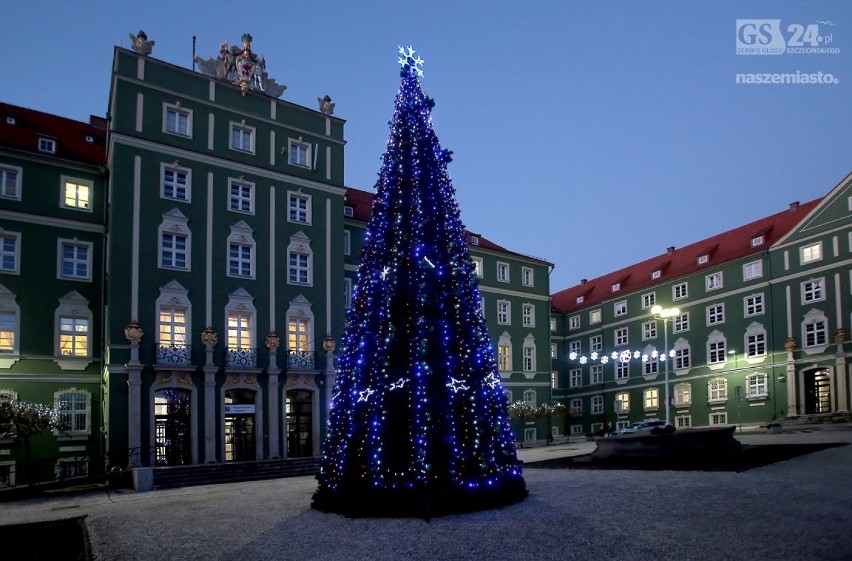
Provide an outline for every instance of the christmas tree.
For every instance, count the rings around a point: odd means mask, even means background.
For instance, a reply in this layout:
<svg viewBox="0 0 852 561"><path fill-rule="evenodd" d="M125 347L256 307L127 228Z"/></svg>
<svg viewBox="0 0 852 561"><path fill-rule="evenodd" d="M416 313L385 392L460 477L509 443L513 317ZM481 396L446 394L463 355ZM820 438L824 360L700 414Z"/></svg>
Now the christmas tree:
<svg viewBox="0 0 852 561"><path fill-rule="evenodd" d="M507 403L483 316L477 278L447 168L452 154L441 148L429 117L435 103L423 93L420 83L423 62L410 47L400 49L401 85L378 180L355 289L342 345L314 508L354 516L431 516L448 513L498 507L522 500L528 495L514 448Z"/></svg>

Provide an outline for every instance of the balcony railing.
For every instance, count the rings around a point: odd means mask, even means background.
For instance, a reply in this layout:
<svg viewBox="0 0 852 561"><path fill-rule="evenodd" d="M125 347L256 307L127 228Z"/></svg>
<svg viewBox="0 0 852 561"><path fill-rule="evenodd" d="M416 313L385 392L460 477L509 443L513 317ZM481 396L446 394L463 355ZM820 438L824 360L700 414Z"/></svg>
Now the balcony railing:
<svg viewBox="0 0 852 561"><path fill-rule="evenodd" d="M227 348L225 353L226 363L226 367L233 368L255 368L257 365L257 349L253 348Z"/></svg>
<svg viewBox="0 0 852 561"><path fill-rule="evenodd" d="M189 345L167 345L161 344L157 346L156 365L183 366L187 366L191 365L191 349Z"/></svg>
<svg viewBox="0 0 852 561"><path fill-rule="evenodd" d="M315 352L311 351L288 351L288 369L297 370L311 370L315 369Z"/></svg>

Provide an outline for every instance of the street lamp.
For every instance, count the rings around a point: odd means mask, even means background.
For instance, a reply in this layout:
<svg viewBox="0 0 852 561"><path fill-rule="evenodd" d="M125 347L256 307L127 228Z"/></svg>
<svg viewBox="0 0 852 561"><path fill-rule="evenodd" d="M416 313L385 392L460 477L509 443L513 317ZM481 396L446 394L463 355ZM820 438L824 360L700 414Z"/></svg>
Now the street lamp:
<svg viewBox="0 0 852 561"><path fill-rule="evenodd" d="M667 323L669 318L675 317L680 315L680 310L677 308L664 308L658 304L652 307L651 312L655 319L662 319L664 323L664 352L663 357L665 365L665 419L667 423L671 423L670 412L669 374L669 363L670 359L668 345L668 334Z"/></svg>

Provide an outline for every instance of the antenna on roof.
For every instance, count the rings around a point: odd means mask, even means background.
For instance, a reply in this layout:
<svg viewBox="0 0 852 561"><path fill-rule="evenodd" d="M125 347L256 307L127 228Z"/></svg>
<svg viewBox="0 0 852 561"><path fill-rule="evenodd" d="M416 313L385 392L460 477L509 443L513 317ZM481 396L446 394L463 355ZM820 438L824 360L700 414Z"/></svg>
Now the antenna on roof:
<svg viewBox="0 0 852 561"><path fill-rule="evenodd" d="M192 40L192 70L195 71L195 66L196 46L196 37L197 36L193 35Z"/></svg>

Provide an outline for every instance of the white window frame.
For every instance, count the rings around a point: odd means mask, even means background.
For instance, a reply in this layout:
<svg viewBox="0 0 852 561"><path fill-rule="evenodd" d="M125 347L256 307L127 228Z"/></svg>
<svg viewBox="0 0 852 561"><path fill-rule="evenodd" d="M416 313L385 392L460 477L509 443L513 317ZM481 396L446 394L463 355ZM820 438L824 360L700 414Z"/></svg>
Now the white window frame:
<svg viewBox="0 0 852 561"><path fill-rule="evenodd" d="M558 356L557 344L555 343L551 343L551 358L555 360Z"/></svg>
<svg viewBox="0 0 852 561"><path fill-rule="evenodd" d="M646 340L657 339L657 320L650 320L642 323L642 339Z"/></svg>
<svg viewBox="0 0 852 561"><path fill-rule="evenodd" d="M577 340L572 340L568 342L568 349L569 355L575 354L580 356L581 352L581 341Z"/></svg>
<svg viewBox="0 0 852 561"><path fill-rule="evenodd" d="M579 315L569 316L569 330L572 330L579 329L581 325L580 317Z"/></svg>
<svg viewBox="0 0 852 561"><path fill-rule="evenodd" d="M600 308L589 311L589 320L590 324L594 324L602 322L602 312Z"/></svg>
<svg viewBox="0 0 852 561"><path fill-rule="evenodd" d="M344 307L347 309L351 307L352 303L352 278L344 278Z"/></svg>
<svg viewBox="0 0 852 561"><path fill-rule="evenodd" d="M483 277L484 265L483 258L479 257L472 257L472 260L474 268L474 273L477 277L481 278Z"/></svg>
<svg viewBox="0 0 852 561"><path fill-rule="evenodd" d="M603 414L604 406L604 397L600 395L596 395L591 397L590 414Z"/></svg>
<svg viewBox="0 0 852 561"><path fill-rule="evenodd" d="M241 178L229 178L228 183L228 211L253 215L255 214L255 183L247 181ZM235 188L239 190L235 192Z"/></svg>
<svg viewBox="0 0 852 561"><path fill-rule="evenodd" d="M744 343L746 351L746 359L766 358L767 354L768 345L766 329L760 323L754 322L747 327L744 339Z"/></svg>
<svg viewBox="0 0 852 561"><path fill-rule="evenodd" d="M603 336L599 334L600 335L594 335L590 337L589 342L589 348L590 352L602 352L603 348Z"/></svg>
<svg viewBox="0 0 852 561"><path fill-rule="evenodd" d="M714 330L708 338L707 345L707 361L708 365L723 364L727 361L727 341L723 334L718 331Z"/></svg>
<svg viewBox="0 0 852 561"><path fill-rule="evenodd" d="M511 340L507 333L500 336L498 344L498 370L502 372L508 372L512 370L512 349Z"/></svg>
<svg viewBox="0 0 852 561"><path fill-rule="evenodd" d="M287 283L291 285L302 286L313 286L313 254L310 244L310 239L301 231L291 236L287 251L287 265L288 269L287 278ZM294 264L293 261L293 257L299 257L301 262ZM305 272L306 280L303 280L299 272ZM303 265L300 257L305 257L305 262ZM293 279L295 271L297 278Z"/></svg>
<svg viewBox="0 0 852 561"><path fill-rule="evenodd" d="M224 311L225 321L225 344L226 350L245 350L254 348L257 330L256 325L257 313L253 303L253 298L244 289L239 289L229 295L227 304Z"/></svg>
<svg viewBox="0 0 852 561"><path fill-rule="evenodd" d="M21 233L5 230L0 226L0 273L4 274L19 275L21 267ZM12 240L14 246L11 251L6 249L6 240ZM6 264L10 259L13 265L9 268L6 268Z"/></svg>
<svg viewBox="0 0 852 561"><path fill-rule="evenodd" d="M616 317L626 315L628 309L626 300L622 300L614 303L613 308L614 314Z"/></svg>
<svg viewBox="0 0 852 561"><path fill-rule="evenodd" d="M523 359L523 370L526 372L536 372L536 344L532 335L528 335L525 339L522 347Z"/></svg>
<svg viewBox="0 0 852 561"><path fill-rule="evenodd" d="M347 230L344 230L343 241L343 252L345 256L351 256L351 231Z"/></svg>
<svg viewBox="0 0 852 561"><path fill-rule="evenodd" d="M821 278L818 278L806 280L801 283L801 298L802 304L806 304L825 300L825 296L826 292L825 287L825 277Z"/></svg>
<svg viewBox="0 0 852 561"><path fill-rule="evenodd" d="M60 197L59 204L60 208L92 213L92 201L94 193L94 182L92 181L70 176L62 175L60 179ZM73 189L74 194L71 198L73 202L69 204L69 188Z"/></svg>
<svg viewBox="0 0 852 561"><path fill-rule="evenodd" d="M511 302L507 300L497 300L497 323L500 325L511 325Z"/></svg>
<svg viewBox="0 0 852 561"><path fill-rule="evenodd" d="M618 381L619 380L628 380L630 376L629 362L623 362L619 360L614 360L615 368L615 374L614 379Z"/></svg>
<svg viewBox="0 0 852 561"><path fill-rule="evenodd" d="M39 136L37 143L37 150L40 152L52 154L56 154L57 144L57 140L55 139Z"/></svg>
<svg viewBox="0 0 852 561"><path fill-rule="evenodd" d="M604 374L603 365L599 364L595 364L590 367L590 384L600 384L604 382Z"/></svg>
<svg viewBox="0 0 852 561"><path fill-rule="evenodd" d="M692 397L691 384L684 382L675 385L673 389L673 399L675 407L689 406L692 402Z"/></svg>
<svg viewBox="0 0 852 561"><path fill-rule="evenodd" d="M746 396L747 400L754 400L767 398L769 394L768 387L768 375L765 373L755 373L746 377Z"/></svg>
<svg viewBox="0 0 852 561"><path fill-rule="evenodd" d="M312 197L300 191L288 191L288 211L287 218L288 222L297 224L312 225Z"/></svg>
<svg viewBox="0 0 852 561"><path fill-rule="evenodd" d="M526 304L522 304L522 323L523 327L535 327L535 308L533 304L524 303Z"/></svg>
<svg viewBox="0 0 852 561"><path fill-rule="evenodd" d="M713 325L717 325L725 323L725 307L724 303L714 303L706 307L706 325L710 326Z"/></svg>
<svg viewBox="0 0 852 561"><path fill-rule="evenodd" d="M643 392L643 409L646 411L655 411L659 409L660 405L660 392L659 388L654 387L650 388L646 388Z"/></svg>
<svg viewBox="0 0 852 561"><path fill-rule="evenodd" d="M645 309L653 307L656 303L655 292L651 292L642 295L642 308Z"/></svg>
<svg viewBox="0 0 852 561"><path fill-rule="evenodd" d="M828 322L824 312L817 310L812 310L806 314L804 319L801 324L803 347L806 351L822 351L828 344Z"/></svg>
<svg viewBox="0 0 852 561"><path fill-rule="evenodd" d="M256 275L256 243L253 237L253 230L242 220L231 226L231 232L227 240L226 276L236 278L241 278L254 279ZM239 255L234 255L234 249L239 251ZM246 275L245 271L245 267L249 267ZM245 255L245 250L248 250L248 256ZM238 271L234 271L235 265Z"/></svg>
<svg viewBox="0 0 852 561"><path fill-rule="evenodd" d="M570 413L577 415L581 415L583 408L582 398L572 398L569 403L569 409Z"/></svg>
<svg viewBox="0 0 852 561"><path fill-rule="evenodd" d="M192 176L191 169L178 166L177 163L171 164L162 162L160 166L160 188L160 197L164 199L183 202L191 203L191 188ZM178 196L178 191L182 188L184 192L184 197ZM172 174L172 180L167 180L167 172ZM179 180L179 176L183 176L184 182L182 186ZM173 194L169 195L167 192L167 187L172 189Z"/></svg>
<svg viewBox="0 0 852 561"><path fill-rule="evenodd" d="M711 291L720 289L724 287L723 273L720 271L715 272L705 276L705 287L706 291Z"/></svg>
<svg viewBox="0 0 852 561"><path fill-rule="evenodd" d="M92 413L91 392L74 388L70 388L54 392L54 406L59 413L59 418L66 422L67 428L62 431L54 430L54 434L61 437L68 436L85 436L91 434L91 419Z"/></svg>
<svg viewBox="0 0 852 561"><path fill-rule="evenodd" d="M191 233L188 227L188 218L175 208L162 215L163 220L158 230L158 268L183 271L191 271ZM180 250L176 247L167 247L165 243L165 236L172 236L175 240L179 237L183 238L184 244L184 248ZM175 264L179 255L183 256L185 266L182 267ZM173 257L167 262L165 257L167 250Z"/></svg>
<svg viewBox="0 0 852 561"><path fill-rule="evenodd" d="M712 411L709 416L709 426L728 425L727 416L727 412L721 411Z"/></svg>
<svg viewBox="0 0 852 561"><path fill-rule="evenodd" d="M674 417L674 425L676 429L689 428L692 426L691 419L691 415L678 415Z"/></svg>
<svg viewBox="0 0 852 561"><path fill-rule="evenodd" d="M71 291L59 299L59 305L54 312L54 357L62 370L83 370L91 362L93 338L93 314L89 306L89 302L82 295L75 291ZM85 351L80 354L64 354L61 341L69 331L63 329L63 319L81 320L86 328L85 332L72 331L71 337L76 341L76 337L85 337ZM77 325L76 320L73 325Z"/></svg>
<svg viewBox="0 0 852 561"><path fill-rule="evenodd" d="M759 278L763 276L762 266L763 262L761 260L757 260L743 265L743 277L744 281L752 280Z"/></svg>
<svg viewBox="0 0 852 561"><path fill-rule="evenodd" d="M672 290L673 300L680 300L684 299L688 297L688 283L684 282L672 286Z"/></svg>
<svg viewBox="0 0 852 561"><path fill-rule="evenodd" d="M530 389L528 389L523 392L523 401L528 403L534 407L538 406L537 405L537 391Z"/></svg>
<svg viewBox="0 0 852 561"><path fill-rule="evenodd" d="M21 200L22 192L22 182L23 168L6 164L0 164L0 198L15 200Z"/></svg>
<svg viewBox="0 0 852 561"><path fill-rule="evenodd" d="M160 294L156 302L157 310L157 345L175 348L185 348L189 345L192 331L192 314L191 303L188 297L188 290L176 281L172 281L159 288ZM183 314L183 323L175 320L177 313ZM163 321L164 316L170 317L169 321Z"/></svg>
<svg viewBox="0 0 852 561"><path fill-rule="evenodd" d="M306 169L311 169L312 166L313 146L309 143L304 142L301 137L300 139L288 138L288 156L287 160L288 164L294 166ZM298 157L304 155L304 162L300 157Z"/></svg>
<svg viewBox="0 0 852 561"><path fill-rule="evenodd" d="M176 104L163 103L162 124L162 132L186 138L192 138L192 124L193 110L182 107L178 101ZM169 122L168 117L169 113L174 113L176 117L175 119L176 127L173 129L169 128ZM180 116L185 117L186 131L180 131Z"/></svg>
<svg viewBox="0 0 852 561"><path fill-rule="evenodd" d="M673 318L673 333L679 333L689 331L689 312L685 312Z"/></svg>
<svg viewBox="0 0 852 561"><path fill-rule="evenodd" d="M628 392L624 391L617 393L614 397L614 409L617 414L622 414L629 413L630 409L630 396Z"/></svg>
<svg viewBox="0 0 852 561"><path fill-rule="evenodd" d="M82 241L76 238L70 239L59 238L57 241L57 266L56 279L65 280L91 282L92 278L93 258L93 252L94 246L93 242ZM85 261L78 259L76 255L68 260L65 255L65 247L73 248L75 250L85 249L86 255ZM75 272L70 274L65 274L65 267L66 263L70 263L74 266ZM85 267L85 274L77 274L76 270L82 263Z"/></svg>
<svg viewBox="0 0 852 561"><path fill-rule="evenodd" d="M750 295L744 297L744 317L748 317L762 315L765 313L764 298L764 293L758 293Z"/></svg>
<svg viewBox="0 0 852 561"><path fill-rule="evenodd" d="M231 121L229 127L229 148L234 151L246 154L255 154L256 136L256 128L251 126L246 125L244 121L238 123ZM246 147L246 138L248 145ZM238 137L239 141L235 142Z"/></svg>
<svg viewBox="0 0 852 561"><path fill-rule="evenodd" d="M678 340L675 344L673 348L675 354L671 359L674 363L674 370L686 370L691 368L691 348L688 342L684 340Z"/></svg>
<svg viewBox="0 0 852 561"><path fill-rule="evenodd" d="M728 397L728 381L724 378L714 378L707 381L708 389L708 403L723 403L727 401Z"/></svg>
<svg viewBox="0 0 852 561"><path fill-rule="evenodd" d="M534 270L529 267L522 267L521 271L522 275L522 282L523 286L528 287L534 287Z"/></svg>
<svg viewBox="0 0 852 561"><path fill-rule="evenodd" d="M823 259L822 242L819 241L800 247L799 251L800 261L800 265L805 265L819 261Z"/></svg>
<svg viewBox="0 0 852 561"><path fill-rule="evenodd" d="M497 282L510 283L510 267L509 263L501 262L497 262L496 266L497 274Z"/></svg>
<svg viewBox="0 0 852 561"><path fill-rule="evenodd" d="M0 320L0 342L6 341L10 348L6 349L0 348L0 368L9 368L17 361L9 357L20 357L20 321L21 317L20 308L16 301L17 296L0 283L0 317L5 314L12 319L11 325L5 325Z"/></svg>
<svg viewBox="0 0 852 561"><path fill-rule="evenodd" d="M569 388L573 388L582 387L582 369L578 368L569 370Z"/></svg>
<svg viewBox="0 0 852 561"><path fill-rule="evenodd" d="M624 346L629 344L629 331L627 327L622 327L614 329L613 335L614 345L617 347Z"/></svg>

